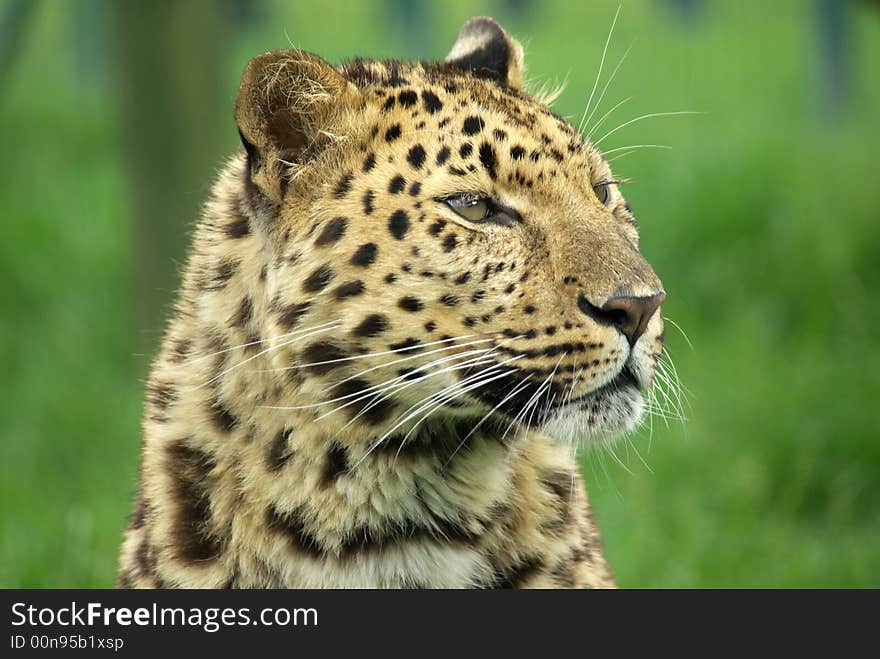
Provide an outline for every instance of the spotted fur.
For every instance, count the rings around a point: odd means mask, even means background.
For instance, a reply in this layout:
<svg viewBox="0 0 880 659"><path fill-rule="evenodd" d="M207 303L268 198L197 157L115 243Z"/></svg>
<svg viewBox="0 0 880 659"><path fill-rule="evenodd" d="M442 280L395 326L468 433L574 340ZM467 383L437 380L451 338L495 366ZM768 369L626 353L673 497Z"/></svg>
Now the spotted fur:
<svg viewBox="0 0 880 659"><path fill-rule="evenodd" d="M614 184L604 206L593 189L611 176L607 164L567 121L523 91L522 48L489 18L469 20L444 63L353 60L335 68L308 52L277 51L255 58L245 71L235 106L243 147L221 174L195 233L177 303L147 385L139 492L121 550L119 587L369 587L432 588L609 587L614 585L572 451L563 439L596 440L633 428L643 411L639 388L649 388L662 344L661 283L640 254L633 216ZM445 201L463 193L489 199L499 210L496 222L469 222Z"/></svg>

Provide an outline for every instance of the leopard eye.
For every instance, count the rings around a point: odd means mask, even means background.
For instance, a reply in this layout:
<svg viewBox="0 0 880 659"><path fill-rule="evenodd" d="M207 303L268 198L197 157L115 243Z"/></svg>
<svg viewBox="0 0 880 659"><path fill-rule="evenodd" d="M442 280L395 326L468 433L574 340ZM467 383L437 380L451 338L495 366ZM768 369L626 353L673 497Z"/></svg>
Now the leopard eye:
<svg viewBox="0 0 880 659"><path fill-rule="evenodd" d="M478 223L484 221L490 214L492 209L488 200L469 197L454 197L445 200L445 203L455 212L463 218L471 222Z"/></svg>
<svg viewBox="0 0 880 659"><path fill-rule="evenodd" d="M610 205L611 198L610 189L609 183L600 183L600 184L593 186L594 193L599 201L606 207Z"/></svg>

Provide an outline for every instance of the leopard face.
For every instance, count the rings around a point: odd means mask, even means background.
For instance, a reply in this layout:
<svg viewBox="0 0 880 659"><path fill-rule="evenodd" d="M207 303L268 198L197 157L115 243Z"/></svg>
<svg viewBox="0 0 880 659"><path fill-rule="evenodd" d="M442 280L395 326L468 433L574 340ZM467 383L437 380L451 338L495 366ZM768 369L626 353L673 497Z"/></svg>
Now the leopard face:
<svg viewBox="0 0 880 659"><path fill-rule="evenodd" d="M641 254L634 217L604 158L565 119L522 91L522 48L493 21L475 18L466 24L444 64L354 61L335 69L316 56L296 51L274 51L253 60L245 73L235 111L248 158L246 186L260 213L267 266L263 271L271 305L261 333L272 343L272 366L298 385L296 404L278 408L315 411L312 418L346 433L354 441L372 442L462 420L504 428L527 426L587 441L633 429L643 415L642 391L650 389L663 343L663 323L659 307L665 296L661 282Z"/></svg>

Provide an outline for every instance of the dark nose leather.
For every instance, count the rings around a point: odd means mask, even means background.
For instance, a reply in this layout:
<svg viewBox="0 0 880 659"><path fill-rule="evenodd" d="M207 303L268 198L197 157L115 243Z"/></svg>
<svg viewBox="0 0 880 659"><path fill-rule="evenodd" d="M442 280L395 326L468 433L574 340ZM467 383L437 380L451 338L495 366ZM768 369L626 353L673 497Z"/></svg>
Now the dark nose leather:
<svg viewBox="0 0 880 659"><path fill-rule="evenodd" d="M651 318L666 297L665 292L661 291L649 296L612 296L600 307L591 304L583 294L579 294L578 305L580 310L600 324L614 326L626 336L630 345L634 345L638 339L644 332Z"/></svg>

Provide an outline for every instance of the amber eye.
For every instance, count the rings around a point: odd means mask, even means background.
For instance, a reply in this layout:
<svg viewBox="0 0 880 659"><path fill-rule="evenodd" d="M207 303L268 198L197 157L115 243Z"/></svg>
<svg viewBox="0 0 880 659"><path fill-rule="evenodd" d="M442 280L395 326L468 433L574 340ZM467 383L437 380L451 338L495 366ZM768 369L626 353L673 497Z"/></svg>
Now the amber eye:
<svg viewBox="0 0 880 659"><path fill-rule="evenodd" d="M471 222L477 223L483 221L490 215L491 209L489 201L484 199L469 197L454 197L445 200L445 203L454 211L463 218Z"/></svg>
<svg viewBox="0 0 880 659"><path fill-rule="evenodd" d="M592 187L597 198L603 205L608 206L611 200L610 188L608 183L601 183Z"/></svg>

